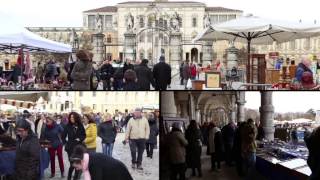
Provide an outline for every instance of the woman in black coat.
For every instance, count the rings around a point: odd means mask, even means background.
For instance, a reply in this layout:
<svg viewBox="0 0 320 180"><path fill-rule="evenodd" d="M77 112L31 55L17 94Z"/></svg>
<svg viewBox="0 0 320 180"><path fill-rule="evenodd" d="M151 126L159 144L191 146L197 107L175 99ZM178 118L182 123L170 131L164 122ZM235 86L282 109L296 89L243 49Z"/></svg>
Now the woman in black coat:
<svg viewBox="0 0 320 180"><path fill-rule="evenodd" d="M65 145L65 151L67 152L70 162L70 157L76 145L82 144L86 137L86 135L84 127L81 122L81 118L79 114L75 112L71 112L69 115L68 119L69 121L63 133L62 139ZM69 168L68 175L68 180L71 180L72 174L74 169L71 165ZM76 171L74 176L74 180L78 180L80 177L80 172L78 171ZM66 141L66 136L69 139L67 140Z"/></svg>
<svg viewBox="0 0 320 180"><path fill-rule="evenodd" d="M136 66L134 70L135 70L138 81L137 82L140 89L138 90L150 90L150 86L151 84L154 88L154 81L152 72L147 65L148 64L148 60L147 59L143 59L140 65Z"/></svg>
<svg viewBox="0 0 320 180"><path fill-rule="evenodd" d="M137 79L135 71L134 71L130 69L125 72L124 77L125 81L123 86L123 90L139 90L139 87L136 81Z"/></svg>
<svg viewBox="0 0 320 180"><path fill-rule="evenodd" d="M91 179L87 177L90 176L92 180L108 180L106 179L115 180L133 180L126 166L121 162L120 161L104 155L105 154L92 152L91 153L87 153L85 148L83 146L79 145L74 150L74 152L71 158L71 162L72 166L76 168L78 170L83 170L84 178L85 179Z"/></svg>
<svg viewBox="0 0 320 180"><path fill-rule="evenodd" d="M192 174L194 177L196 173L195 170L196 168L198 171L198 176L202 178L201 161L202 142L202 138L200 129L199 129L195 120L191 120L190 123L190 124L187 129L185 135L188 142L188 145L186 149L186 160L188 167L192 168Z"/></svg>
<svg viewBox="0 0 320 180"><path fill-rule="evenodd" d="M159 130L157 126L156 120L153 113L150 113L148 119L150 130L149 138L146 142L146 146L147 156L148 157L152 159L153 155L153 150L156 145L157 145L157 137L159 133Z"/></svg>

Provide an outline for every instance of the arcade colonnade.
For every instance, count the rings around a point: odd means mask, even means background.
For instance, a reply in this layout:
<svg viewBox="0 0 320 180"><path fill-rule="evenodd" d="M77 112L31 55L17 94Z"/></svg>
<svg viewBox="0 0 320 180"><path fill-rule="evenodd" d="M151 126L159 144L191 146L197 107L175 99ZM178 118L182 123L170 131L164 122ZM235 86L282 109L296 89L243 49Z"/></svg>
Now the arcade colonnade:
<svg viewBox="0 0 320 180"><path fill-rule="evenodd" d="M241 122L246 121L245 106L245 91L175 91L168 91L164 92L161 92L161 113L163 117L176 117L183 118L191 120L196 120L200 124L213 121L216 125L221 126L226 125L229 121L237 122ZM261 104L259 108L260 116L260 122L265 132L265 138L268 140L273 140L274 136L274 128L273 124L274 114L274 108L272 100L272 91L261 91Z"/></svg>

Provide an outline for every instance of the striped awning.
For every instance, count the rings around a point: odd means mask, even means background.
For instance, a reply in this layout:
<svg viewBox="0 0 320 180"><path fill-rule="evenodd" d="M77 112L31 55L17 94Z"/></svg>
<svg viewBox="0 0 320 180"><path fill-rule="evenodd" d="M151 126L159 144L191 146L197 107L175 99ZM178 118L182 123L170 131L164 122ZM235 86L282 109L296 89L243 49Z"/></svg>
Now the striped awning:
<svg viewBox="0 0 320 180"><path fill-rule="evenodd" d="M0 104L5 104L15 106L19 108L27 108L29 109L36 105L36 103L29 101L23 101L8 99L2 99L1 97L0 102Z"/></svg>

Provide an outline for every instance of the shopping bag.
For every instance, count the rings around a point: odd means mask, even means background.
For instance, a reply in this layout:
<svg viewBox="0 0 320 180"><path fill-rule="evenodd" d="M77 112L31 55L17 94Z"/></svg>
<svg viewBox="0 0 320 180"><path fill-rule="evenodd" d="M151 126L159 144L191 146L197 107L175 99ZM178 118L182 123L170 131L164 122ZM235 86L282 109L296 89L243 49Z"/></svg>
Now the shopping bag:
<svg viewBox="0 0 320 180"><path fill-rule="evenodd" d="M192 89L192 83L190 77L187 82L187 87L186 85L187 89Z"/></svg>
<svg viewBox="0 0 320 180"><path fill-rule="evenodd" d="M97 90L103 90L103 82L99 82L97 88Z"/></svg>

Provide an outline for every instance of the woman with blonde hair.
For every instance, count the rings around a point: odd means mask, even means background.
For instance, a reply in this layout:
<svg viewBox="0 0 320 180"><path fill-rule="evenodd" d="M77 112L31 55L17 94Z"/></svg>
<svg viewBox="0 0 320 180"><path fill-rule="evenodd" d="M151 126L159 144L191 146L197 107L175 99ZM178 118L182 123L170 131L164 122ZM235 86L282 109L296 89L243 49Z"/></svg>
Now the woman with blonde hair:
<svg viewBox="0 0 320 180"><path fill-rule="evenodd" d="M92 116L88 114L84 114L83 119L83 123L86 133L86 137L84 141L85 144L87 148L88 152L96 152L96 145L97 131L97 127L95 121L94 121Z"/></svg>
<svg viewBox="0 0 320 180"><path fill-rule="evenodd" d="M112 157L113 146L116 138L117 130L117 129L114 122L113 121L112 116L110 113L106 113L103 117L103 121L98 127L98 135L102 140L102 149L104 154L110 157Z"/></svg>

